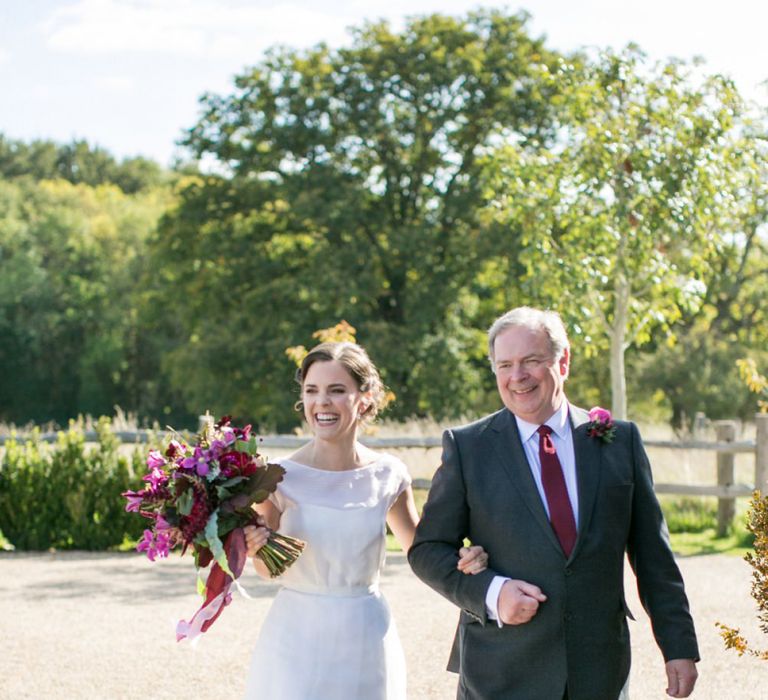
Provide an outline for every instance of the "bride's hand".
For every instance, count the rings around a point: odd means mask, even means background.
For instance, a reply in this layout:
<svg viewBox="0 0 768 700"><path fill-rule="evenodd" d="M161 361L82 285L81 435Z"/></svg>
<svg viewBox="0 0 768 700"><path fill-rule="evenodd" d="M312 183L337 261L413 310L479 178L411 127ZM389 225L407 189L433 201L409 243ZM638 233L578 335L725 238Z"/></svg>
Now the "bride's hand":
<svg viewBox="0 0 768 700"><path fill-rule="evenodd" d="M482 547L478 545L474 545L470 547L462 547L459 551L460 558L457 565L458 570L465 574L477 574L483 571L487 568L488 560L488 555Z"/></svg>
<svg viewBox="0 0 768 700"><path fill-rule="evenodd" d="M257 520L258 525L250 525L245 527L244 530L246 545L246 555L250 558L254 557L262 547L266 544L269 537L270 531L264 524L263 518L260 515Z"/></svg>

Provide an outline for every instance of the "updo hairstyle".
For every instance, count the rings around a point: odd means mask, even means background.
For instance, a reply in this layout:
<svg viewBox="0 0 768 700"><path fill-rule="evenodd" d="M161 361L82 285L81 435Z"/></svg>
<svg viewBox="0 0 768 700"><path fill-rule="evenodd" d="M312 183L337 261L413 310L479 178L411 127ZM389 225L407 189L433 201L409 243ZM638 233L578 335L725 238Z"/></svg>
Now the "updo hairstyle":
<svg viewBox="0 0 768 700"><path fill-rule="evenodd" d="M318 345L310 350L304 358L296 372L295 378L302 389L304 380L311 366L317 362L331 361L335 360L343 366L356 383L359 390L369 395L370 401L362 415L365 420L372 420L385 407L388 401L386 389L380 377L378 370L362 346L350 342L326 342ZM303 404L301 400L296 403L296 410L302 410Z"/></svg>

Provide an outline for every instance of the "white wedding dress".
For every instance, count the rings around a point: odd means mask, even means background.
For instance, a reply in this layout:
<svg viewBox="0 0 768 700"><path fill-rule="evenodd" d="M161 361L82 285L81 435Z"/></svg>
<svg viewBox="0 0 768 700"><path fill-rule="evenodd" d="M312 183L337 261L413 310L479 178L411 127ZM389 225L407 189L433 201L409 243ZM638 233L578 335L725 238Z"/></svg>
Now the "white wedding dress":
<svg viewBox="0 0 768 700"><path fill-rule="evenodd" d="M300 558L279 578L282 585L263 624L251 663L246 692L246 699L293 700L406 700L406 675L403 651L388 606L378 590L379 575L386 554L385 520L388 509L411 481L404 463L390 455L381 455L374 463L349 471L325 471L287 459L279 460L287 472L271 498L281 513L279 532L305 540L306 547Z"/></svg>

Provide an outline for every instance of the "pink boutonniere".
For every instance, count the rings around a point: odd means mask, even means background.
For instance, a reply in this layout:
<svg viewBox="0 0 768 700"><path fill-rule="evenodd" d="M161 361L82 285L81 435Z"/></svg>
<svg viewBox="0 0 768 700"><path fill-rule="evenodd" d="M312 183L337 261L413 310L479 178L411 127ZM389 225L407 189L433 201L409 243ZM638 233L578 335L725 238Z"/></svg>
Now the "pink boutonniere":
<svg viewBox="0 0 768 700"><path fill-rule="evenodd" d="M597 438L608 444L614 439L616 428L609 410L599 407L593 407L589 412L590 421L587 425L587 433L590 437Z"/></svg>

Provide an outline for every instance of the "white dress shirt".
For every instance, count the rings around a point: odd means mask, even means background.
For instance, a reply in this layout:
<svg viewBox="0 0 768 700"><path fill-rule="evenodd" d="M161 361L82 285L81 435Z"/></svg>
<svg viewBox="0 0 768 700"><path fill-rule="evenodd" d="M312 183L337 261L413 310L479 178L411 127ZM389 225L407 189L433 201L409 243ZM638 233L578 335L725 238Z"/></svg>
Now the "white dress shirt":
<svg viewBox="0 0 768 700"><path fill-rule="evenodd" d="M565 482L575 521L578 527L578 496L574 448L567 400L563 402L559 409L544 423L552 429L551 436L562 468ZM549 518L549 509L542 481L539 451L539 436L537 432L539 425L527 422L515 415L518 429L526 457L545 510ZM501 628L503 623L498 619L498 597L503 584L510 577L495 576L486 592L486 606L488 618L496 620Z"/></svg>

